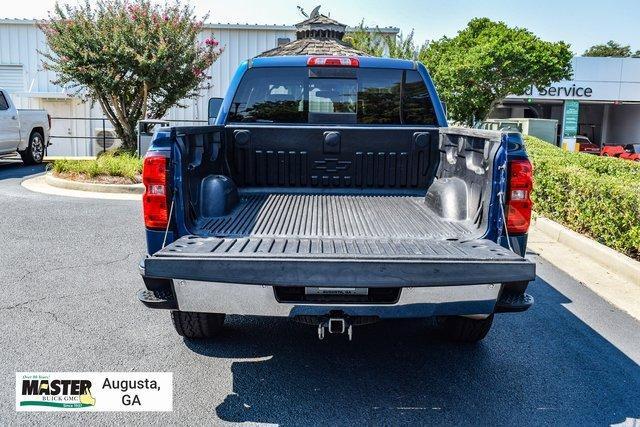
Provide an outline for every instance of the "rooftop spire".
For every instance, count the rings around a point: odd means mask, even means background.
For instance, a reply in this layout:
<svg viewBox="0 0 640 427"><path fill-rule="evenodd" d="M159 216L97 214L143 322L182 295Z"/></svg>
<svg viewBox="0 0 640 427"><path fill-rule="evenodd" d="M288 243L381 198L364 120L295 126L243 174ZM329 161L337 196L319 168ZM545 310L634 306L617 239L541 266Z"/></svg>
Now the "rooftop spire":
<svg viewBox="0 0 640 427"><path fill-rule="evenodd" d="M333 39L342 40L347 26L319 12L320 6L316 6L311 13L308 18L301 22L295 24L297 38L298 40L306 38L327 39Z"/></svg>
<svg viewBox="0 0 640 427"><path fill-rule="evenodd" d="M342 40L345 34L347 26L319 12L321 6L316 6L305 20L296 24L296 40L285 45L264 52L258 56L314 55L362 56L367 56L364 52L359 51L355 49L349 44Z"/></svg>

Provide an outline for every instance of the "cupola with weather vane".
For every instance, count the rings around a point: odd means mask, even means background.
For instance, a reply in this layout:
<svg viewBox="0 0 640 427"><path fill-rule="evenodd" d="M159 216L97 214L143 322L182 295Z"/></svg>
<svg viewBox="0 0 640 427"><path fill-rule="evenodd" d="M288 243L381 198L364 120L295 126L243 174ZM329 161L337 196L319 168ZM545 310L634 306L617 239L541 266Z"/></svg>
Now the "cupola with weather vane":
<svg viewBox="0 0 640 427"><path fill-rule="evenodd" d="M257 57L305 55L358 56L369 56L365 53L356 49L350 44L342 40L346 31L346 25L339 22L319 12L321 6L317 6L307 17L304 21L295 24L296 30L296 40L262 53Z"/></svg>

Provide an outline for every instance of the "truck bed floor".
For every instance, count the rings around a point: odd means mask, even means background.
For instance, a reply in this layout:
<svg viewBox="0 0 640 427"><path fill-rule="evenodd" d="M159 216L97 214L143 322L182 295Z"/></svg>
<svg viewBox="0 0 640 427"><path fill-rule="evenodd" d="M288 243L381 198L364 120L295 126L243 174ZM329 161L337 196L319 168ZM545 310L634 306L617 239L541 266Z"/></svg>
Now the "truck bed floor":
<svg viewBox="0 0 640 427"><path fill-rule="evenodd" d="M285 237L308 238L382 238L440 240L462 238L478 230L470 230L460 222L442 219L425 206L424 197L404 196L322 195L294 194L264 194L243 196L239 205L227 216L201 220L199 228L203 235L222 237Z"/></svg>

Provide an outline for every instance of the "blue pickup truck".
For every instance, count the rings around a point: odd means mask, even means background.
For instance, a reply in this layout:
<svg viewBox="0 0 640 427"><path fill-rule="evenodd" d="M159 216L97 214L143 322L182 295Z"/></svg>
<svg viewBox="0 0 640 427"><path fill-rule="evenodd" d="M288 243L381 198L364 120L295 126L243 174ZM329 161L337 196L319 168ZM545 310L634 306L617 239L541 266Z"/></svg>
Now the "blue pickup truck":
<svg viewBox="0 0 640 427"><path fill-rule="evenodd" d="M137 296L147 307L170 310L176 333L188 338L213 338L222 328L226 314L287 317L314 326L321 339L328 334L345 334L351 339L354 327L386 318L433 318L442 336L455 341L474 342L485 338L496 313L525 311L534 301L525 291L529 282L535 278L535 264L524 258L531 211L532 170L520 134L448 127L443 108L426 68L419 62L381 58L292 56L257 58L240 64L212 126L161 128L144 160L143 179L146 189L143 199L148 254L139 264L145 287Z"/></svg>

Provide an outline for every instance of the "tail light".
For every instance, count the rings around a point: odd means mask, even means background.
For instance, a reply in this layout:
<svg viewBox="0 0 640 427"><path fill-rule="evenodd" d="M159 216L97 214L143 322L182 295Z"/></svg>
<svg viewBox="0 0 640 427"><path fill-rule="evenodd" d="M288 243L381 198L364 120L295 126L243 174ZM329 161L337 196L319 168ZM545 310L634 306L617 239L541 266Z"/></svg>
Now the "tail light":
<svg viewBox="0 0 640 427"><path fill-rule="evenodd" d="M531 192L533 187L532 174L532 166L529 160L514 160L509 162L509 169L508 192L506 205L507 213L507 229L510 234L522 234L527 232L530 224L531 214L532 209Z"/></svg>
<svg viewBox="0 0 640 427"><path fill-rule="evenodd" d="M307 66L321 66L344 67L359 67L360 63L358 58L352 57L324 57L326 56L318 57L314 56L308 58L307 62Z"/></svg>
<svg viewBox="0 0 640 427"><path fill-rule="evenodd" d="M51 117L48 113L47 115L48 125L49 129L51 129Z"/></svg>
<svg viewBox="0 0 640 427"><path fill-rule="evenodd" d="M168 161L167 157L156 153L150 153L144 158L142 178L145 189L143 196L143 207L145 227L152 229L166 229L169 219L169 203L167 179L168 175L167 171Z"/></svg>

